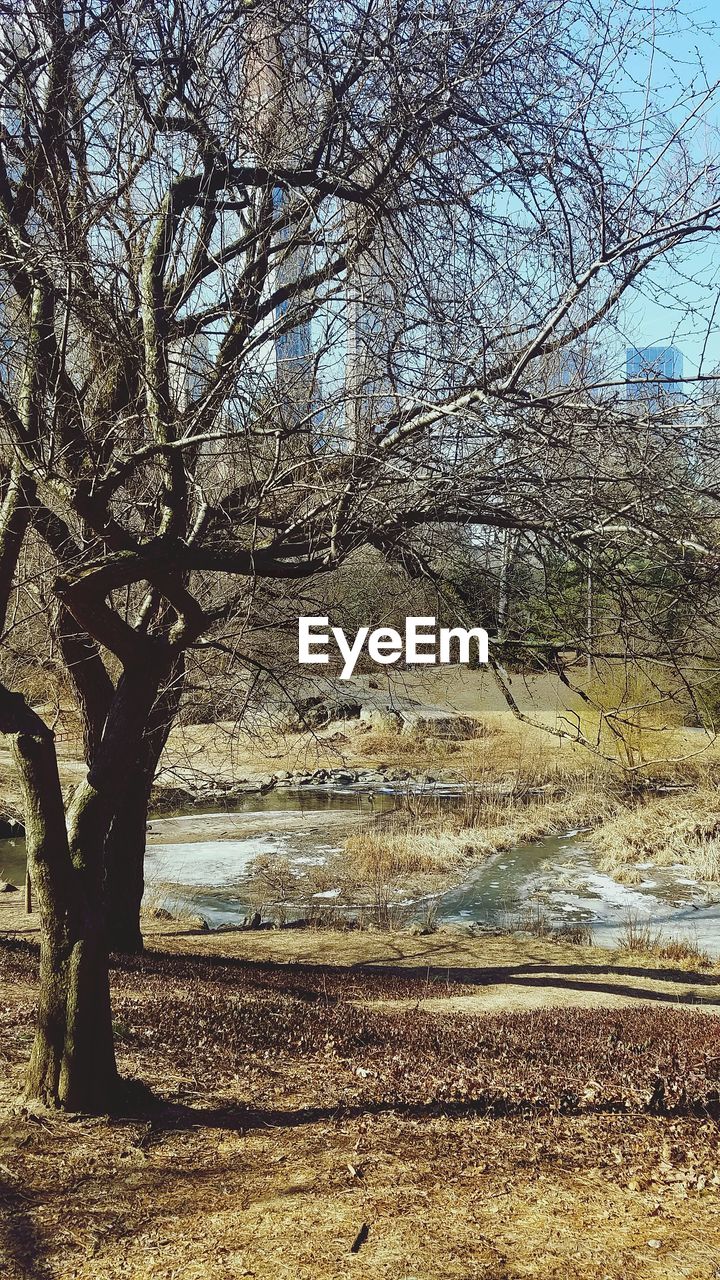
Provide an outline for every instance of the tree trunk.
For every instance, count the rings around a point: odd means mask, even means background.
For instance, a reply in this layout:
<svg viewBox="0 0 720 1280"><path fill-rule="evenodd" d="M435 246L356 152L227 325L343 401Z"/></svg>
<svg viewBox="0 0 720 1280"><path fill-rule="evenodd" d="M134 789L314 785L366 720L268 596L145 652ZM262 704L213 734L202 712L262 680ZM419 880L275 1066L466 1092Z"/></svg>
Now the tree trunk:
<svg viewBox="0 0 720 1280"><path fill-rule="evenodd" d="M130 774L129 782L114 813L106 841L105 900L107 934L109 950L124 953L140 953L143 949L140 912L144 889L144 870L149 800L156 771L178 708L184 679L184 659L179 656L155 699L145 732L138 768Z"/></svg>
<svg viewBox="0 0 720 1280"><path fill-rule="evenodd" d="M143 951L140 912L145 885L144 872L149 796L152 778L148 781L145 771L132 778L113 817L106 844L105 903L108 947L111 952L138 954Z"/></svg>
<svg viewBox="0 0 720 1280"><path fill-rule="evenodd" d="M114 1056L108 970L100 896L94 893L92 881L74 866L70 855L53 736L31 711L27 713L37 721L32 733L17 733L12 747L24 797L28 861L41 915L40 993L37 1027L25 1084L26 1097L50 1106L98 1113L108 1110L116 1100L119 1082Z"/></svg>
<svg viewBox="0 0 720 1280"><path fill-rule="evenodd" d="M114 695L101 740L87 777L77 788L65 817L53 735L20 696L0 687L0 732L13 734L13 751L23 793L29 866L41 913L41 951L38 1023L26 1080L26 1096L56 1107L101 1113L117 1104L119 1081L114 1057L104 905L105 847L110 823L126 787L141 762L143 737L159 685L168 668L159 662L123 673Z"/></svg>
<svg viewBox="0 0 720 1280"><path fill-rule="evenodd" d="M26 1097L50 1106L101 1112L111 1107L117 1095L118 1079L113 1046L107 955L104 948L100 895L93 892L93 882L79 873L71 859L53 734L21 696L0 685L0 731L12 736L14 757L24 801L28 868L25 905L29 907L33 890L40 910L40 987L36 1031L25 1083ZM34 485L12 474L0 511L0 623L4 620L18 556L31 511Z"/></svg>

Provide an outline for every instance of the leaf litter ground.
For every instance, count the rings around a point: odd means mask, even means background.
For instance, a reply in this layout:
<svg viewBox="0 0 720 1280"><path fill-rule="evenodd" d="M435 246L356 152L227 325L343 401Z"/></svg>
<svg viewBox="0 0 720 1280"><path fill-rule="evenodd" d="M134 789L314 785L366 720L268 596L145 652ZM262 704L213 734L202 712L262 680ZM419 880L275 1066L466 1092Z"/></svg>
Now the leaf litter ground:
<svg viewBox="0 0 720 1280"><path fill-rule="evenodd" d="M429 1012L419 1004L428 987L413 973L157 953L113 968L113 1003L121 1069L151 1085L157 1101L136 1115L91 1120L25 1112L16 1104L33 1025L36 958L32 945L6 942L0 949L3 1081L0 1175L2 1275L10 1280L226 1280L254 1276L269 1280L330 1280L347 1276L388 1280L517 1280L524 1276L608 1280L643 1278L709 1280L720 1275L720 1049L716 1019L701 1011L674 1008L566 1009L487 1015L457 1013L472 987L446 977L442 990L456 1001L454 1013Z"/></svg>

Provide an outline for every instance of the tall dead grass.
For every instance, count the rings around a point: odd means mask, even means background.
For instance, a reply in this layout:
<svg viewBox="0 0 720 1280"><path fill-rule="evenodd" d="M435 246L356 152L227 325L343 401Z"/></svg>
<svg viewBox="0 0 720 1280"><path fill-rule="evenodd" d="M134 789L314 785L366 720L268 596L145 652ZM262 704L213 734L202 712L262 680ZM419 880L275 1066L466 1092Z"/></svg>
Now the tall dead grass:
<svg viewBox="0 0 720 1280"><path fill-rule="evenodd" d="M585 784L591 776L595 779L612 776L612 763L590 756L587 750L542 728L519 722L510 712L482 714L478 719L478 731L469 738L442 738L419 731L402 732L392 725L372 728L356 735L352 745L353 754L365 764L369 762L408 766L418 771L449 767L463 781L470 784L511 783L520 777L524 786L537 787L549 785ZM546 715L548 730L569 728L555 716Z"/></svg>
<svg viewBox="0 0 720 1280"><path fill-rule="evenodd" d="M409 808L377 821L345 840L342 858L345 875L357 886L374 883L379 879L398 887L418 884L418 878L431 877L445 880L455 872L480 862L493 854L575 826L591 825L614 811L616 802L604 788L595 788L558 798L550 795L521 800L513 794L489 796L468 793L453 809L430 798L408 797Z"/></svg>
<svg viewBox="0 0 720 1280"><path fill-rule="evenodd" d="M401 732L397 727L374 727L359 738L356 744L357 753L363 758L373 760L388 759L395 763L409 764L421 767L426 767L453 760L472 740L453 738L444 738L417 731Z"/></svg>
<svg viewBox="0 0 720 1280"><path fill-rule="evenodd" d="M579 719L584 736L605 755L625 767L635 768L653 761L663 761L683 754L676 737L679 724L679 713L671 690L659 684L659 677L652 664L633 661L615 661L598 664L585 690L590 702L584 704Z"/></svg>
<svg viewBox="0 0 720 1280"><path fill-rule="evenodd" d="M619 879L638 879L636 863L649 862L662 866L682 864L697 878L709 881L720 881L720 793L717 789L706 787L638 801L633 807L625 806L590 835L590 840L601 856L601 868Z"/></svg>
<svg viewBox="0 0 720 1280"><path fill-rule="evenodd" d="M417 774L443 770L472 786L501 784L526 788L553 787L581 788L604 786L614 790L635 780L663 784L707 785L720 781L720 741L683 727L669 725L634 706L622 703L618 692L605 691L606 707L586 708L581 715L544 712L539 726L525 724L508 712L486 713L479 718L479 731L473 738L443 739L415 731L402 733L391 727L374 728L355 735L347 749L348 758L362 765L404 766ZM571 740L580 731L593 746L593 751Z"/></svg>
<svg viewBox="0 0 720 1280"><path fill-rule="evenodd" d="M666 934L634 915L629 915L619 939L619 950L673 962L685 968L700 969L709 969L713 967L713 960L694 938L687 938Z"/></svg>

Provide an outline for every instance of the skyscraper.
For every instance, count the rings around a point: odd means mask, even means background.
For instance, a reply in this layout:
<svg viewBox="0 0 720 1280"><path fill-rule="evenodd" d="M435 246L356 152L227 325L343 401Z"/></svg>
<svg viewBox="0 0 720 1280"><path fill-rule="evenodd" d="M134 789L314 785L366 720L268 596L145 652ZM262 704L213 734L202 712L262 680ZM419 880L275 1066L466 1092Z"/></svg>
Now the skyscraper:
<svg viewBox="0 0 720 1280"><path fill-rule="evenodd" d="M345 428L348 442L356 445L393 411L397 403L394 364L404 325L404 318L399 299L402 290L403 270L399 243L395 242L390 231L378 234L371 245L360 254L347 276L345 301L347 325L345 380L346 405ZM360 230L352 216L348 220L348 235L351 243Z"/></svg>
<svg viewBox="0 0 720 1280"><path fill-rule="evenodd" d="M300 319L296 325L284 328L292 318L292 312L302 305L302 296L292 295L280 303L275 310L275 321L280 330L275 339L275 352L278 389L302 410L307 411L312 392L313 372L311 326L309 319ZM291 247L289 243L296 228L291 223L279 231L278 239L282 247L282 255L275 277L275 287L294 289L307 273L310 265L308 248L303 246ZM286 194L279 188L274 188L273 197L274 210L281 213L287 202Z"/></svg>
<svg viewBox="0 0 720 1280"><path fill-rule="evenodd" d="M681 381L683 374L683 355L674 345L639 348L628 348L626 352L626 382L628 399L641 400L657 408L677 400L682 397Z"/></svg>
<svg viewBox="0 0 720 1280"><path fill-rule="evenodd" d="M273 267L271 289L287 291L288 295L274 309L274 333L272 337L278 405L292 419L305 419L313 397L314 367L310 318L303 314L302 282L313 264L305 215L287 191L278 184L272 191L274 221L272 255ZM250 20L248 29L251 36L245 68L245 94L249 109L249 147L271 169L276 163L297 164L304 154L306 105L302 80L287 73L295 57L300 33L282 22L277 29L269 17L258 15Z"/></svg>

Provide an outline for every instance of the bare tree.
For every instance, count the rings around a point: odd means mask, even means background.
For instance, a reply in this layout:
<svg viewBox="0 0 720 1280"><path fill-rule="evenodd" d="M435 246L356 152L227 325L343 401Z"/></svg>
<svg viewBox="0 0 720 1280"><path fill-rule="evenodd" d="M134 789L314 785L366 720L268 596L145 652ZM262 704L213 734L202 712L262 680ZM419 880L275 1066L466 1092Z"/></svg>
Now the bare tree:
<svg viewBox="0 0 720 1280"><path fill-rule="evenodd" d="M616 81L654 38L645 10L626 0L604 17L589 0L446 0L441 4L364 1L322 4L196 0L32 0L20 14L4 0L0 53L0 266L5 307L15 334L0 398L0 451L5 485L0 532L0 604L11 596L19 547L30 529L46 548L63 649L82 711L89 768L64 814L52 734L19 694L0 690L0 729L11 735L25 798L29 858L42 916L40 1015L26 1091L54 1105L105 1108L118 1087L111 1037L104 894L124 876L118 849L144 816L149 778L180 687L185 654L228 645L242 654L242 619L272 618L290 584L328 575L361 547L372 547L416 575L431 572L425 531L448 524L476 524L545 541L586 540L621 524L630 543L663 520L657 476L638 462L642 431L623 405L598 402L584 387L548 388L542 363L608 322L626 292L686 245L715 232L720 205L712 185L713 157L692 154L693 132L708 103L689 89L674 113L629 115ZM363 324L364 373L345 376L357 324ZM305 331L291 393L286 336ZM600 439L615 441L592 469L592 509L588 509L588 465Z"/></svg>

